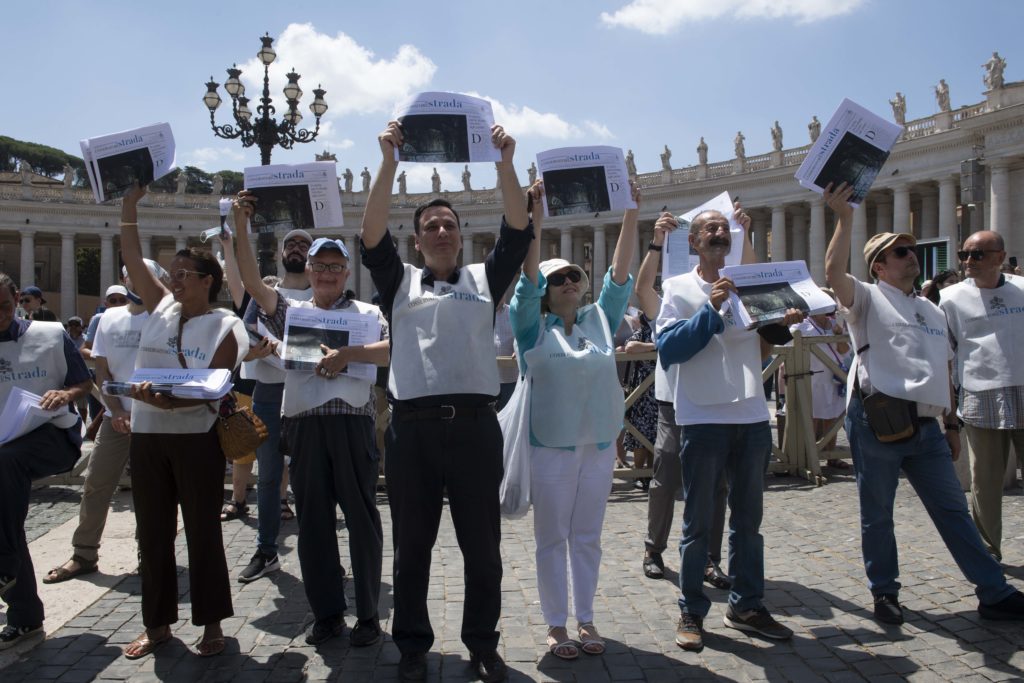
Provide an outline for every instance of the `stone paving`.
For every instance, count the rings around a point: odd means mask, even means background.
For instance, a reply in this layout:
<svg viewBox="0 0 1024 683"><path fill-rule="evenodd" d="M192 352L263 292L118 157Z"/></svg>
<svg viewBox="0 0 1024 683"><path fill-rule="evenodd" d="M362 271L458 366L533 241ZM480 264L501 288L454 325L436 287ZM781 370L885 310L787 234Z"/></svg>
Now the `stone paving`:
<svg viewBox="0 0 1024 683"><path fill-rule="evenodd" d="M646 495L620 482L612 492L605 522L604 555L594 620L608 640L607 654L565 663L546 652L533 563L532 516L503 523L504 581L500 647L515 680L594 681L713 679L736 681L979 681L1024 680L1024 625L982 621L977 615L974 593L957 570L911 488L903 481L896 501L896 522L902 560L902 601L908 612L904 627L885 627L872 620L860 555L855 484L851 475L829 471L831 483L818 488L791 477L768 477L764 523L767 606L797 633L790 644L755 639L721 625L726 593L709 588L714 605L707 621L706 647L702 653L682 652L672 642L677 615L676 554L667 554L670 580L654 581L644 578L640 568L646 519ZM201 631L190 623L184 539L179 537L181 621L173 627L175 639L151 657L134 662L121 658L121 648L141 632L139 581L127 575L103 596L0 673L1 681L205 681L396 680L399 654L390 639L367 649L349 648L346 636L315 649L305 644L302 633L312 620L299 577L294 521L283 524L282 571L249 585L233 584L235 617L224 622L229 648L223 656L202 660L190 652ZM445 514L433 558L430 609L437 640L428 658L431 681L469 681L466 653L459 636L464 585L461 558L449 518ZM1017 492L1005 498L1005 570L1024 586L1024 497ZM76 513L76 489L34 491L33 533ZM224 524L228 562L233 576L244 567L254 550L255 520L250 518ZM386 542L385 577L381 602L384 629L389 631L392 600L388 576L392 557ZM377 501L390 539L386 497L381 493ZM347 558L347 535L339 522L339 544Z"/></svg>

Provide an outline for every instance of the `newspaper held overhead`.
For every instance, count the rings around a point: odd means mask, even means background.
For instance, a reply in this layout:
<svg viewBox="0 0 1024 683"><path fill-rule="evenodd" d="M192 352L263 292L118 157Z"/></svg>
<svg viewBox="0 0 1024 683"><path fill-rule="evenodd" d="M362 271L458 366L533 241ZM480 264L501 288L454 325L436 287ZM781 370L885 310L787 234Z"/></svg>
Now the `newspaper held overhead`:
<svg viewBox="0 0 1024 683"><path fill-rule="evenodd" d="M347 311L291 306L287 309L285 325L283 358L286 369L313 371L318 361L325 355L321 348L321 344L333 349L342 347L369 344L380 340L380 323L378 317L371 313L358 313ZM377 369L374 364L354 362L348 364L342 372L343 375L372 383L376 381Z"/></svg>
<svg viewBox="0 0 1024 683"><path fill-rule="evenodd" d="M462 94L445 92L424 92L410 98L396 108L395 117L402 127L403 145L395 151L396 161L431 163L451 163L496 162L501 160L501 152L491 143L491 129L494 124L493 110L490 101Z"/></svg>
<svg viewBox="0 0 1024 683"><path fill-rule="evenodd" d="M691 271L699 262L699 257L689 244L689 224L700 214L706 211L719 211L729 220L731 243L732 247L725 260L725 265L737 265L741 263L744 247L744 242L747 238L743 226L734 220L733 201L727 191L676 218L680 226L668 236L663 249L662 262L662 280Z"/></svg>
<svg viewBox="0 0 1024 683"><path fill-rule="evenodd" d="M147 185L169 173L175 166L175 143L169 124L159 123L149 126L107 135L81 140L80 144L95 202L100 203L122 196L136 182L141 186Z"/></svg>
<svg viewBox="0 0 1024 683"><path fill-rule="evenodd" d="M133 387L147 381L152 383L151 391L159 393L168 393L175 397L187 399L212 400L220 399L232 389L231 371L224 369L140 368L135 370L127 382L104 382L101 388L103 393L108 395L130 397Z"/></svg>
<svg viewBox="0 0 1024 683"><path fill-rule="evenodd" d="M278 228L284 231L295 229L306 230L341 227L343 223L341 199L337 179L336 162L329 161L290 165L273 165L250 167L244 169L245 188L258 198L251 221L253 232L272 232Z"/></svg>
<svg viewBox="0 0 1024 683"><path fill-rule="evenodd" d="M727 266L721 269L721 275L732 279L738 292L731 292L728 301L735 324L746 329L752 329L777 322L783 319L788 309L798 309L809 315L833 312L836 307L835 302L814 283L803 260L782 262Z"/></svg>
<svg viewBox="0 0 1024 683"><path fill-rule="evenodd" d="M854 208L863 201L903 130L902 126L886 120L848 99L844 99L811 148L795 175L801 185L821 194L830 182L836 187L844 181L855 188L849 202Z"/></svg>
<svg viewBox="0 0 1024 683"><path fill-rule="evenodd" d="M34 430L52 420L67 413L67 409L45 410L40 407L42 397L16 386L11 389L6 402L0 415L0 445L10 442Z"/></svg>
<svg viewBox="0 0 1024 683"><path fill-rule="evenodd" d="M537 168L544 182L545 190L543 201L546 216L593 213L638 208L632 199L624 155L620 148L604 146L558 148L542 152L537 155Z"/></svg>

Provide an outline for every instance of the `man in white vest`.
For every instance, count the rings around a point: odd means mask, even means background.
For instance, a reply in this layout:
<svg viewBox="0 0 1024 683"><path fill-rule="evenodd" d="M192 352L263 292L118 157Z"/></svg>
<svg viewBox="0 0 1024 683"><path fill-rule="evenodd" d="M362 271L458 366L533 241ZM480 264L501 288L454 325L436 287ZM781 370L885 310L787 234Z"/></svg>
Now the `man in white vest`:
<svg viewBox="0 0 1024 683"><path fill-rule="evenodd" d="M844 184L825 192L825 199L839 219L826 256L826 274L846 318L856 354L849 376L846 424L860 497L862 551L876 618L886 624L902 624L904 617L898 600L899 570L893 519L894 497L901 469L914 488L958 566L975 587L981 618L1024 620L1024 595L1007 584L999 564L987 550L967 510L966 500L952 464L960 453L959 425L952 407L951 363L953 355L948 336L946 315L928 299L918 296L913 285L920 272L915 250L916 240L910 233L877 233L866 242L863 257L876 284L865 284L847 273L854 210L848 202L853 190Z"/></svg>
<svg viewBox="0 0 1024 683"><path fill-rule="evenodd" d="M729 627L777 640L791 639L792 631L775 620L763 605L764 581L763 539L759 531L763 510L764 473L771 453L771 433L761 377L762 356L770 343L781 343L791 338L785 326L803 317L798 311L788 310L783 325L770 325L753 332L734 323L731 313L722 314L722 304L735 288L731 280L718 274L732 246L729 220L718 211L706 211L695 217L690 226L689 242L700 258L694 270L671 278L663 284L663 304L657 321L659 358L667 373L677 368L674 402L676 423L683 427L681 461L684 501L679 604L681 614L676 631L677 646L697 652L703 648L703 623L711 604L703 589L716 490L724 472L728 483L729 521L729 577L732 583L724 624ZM742 263L757 261L749 236L750 218L736 205L735 220L744 227Z"/></svg>
<svg viewBox="0 0 1024 683"><path fill-rule="evenodd" d="M959 412L965 427L969 447L972 516L986 546L997 560L1001 560L1003 478L1012 446L1017 455L1024 455L1024 352L1020 343L1024 337L1024 278L1000 272L1006 255L1002 236L993 231L979 231L966 238L959 256L965 267L967 280L942 290L940 306L946 315L956 356L957 384L960 388Z"/></svg>
<svg viewBox="0 0 1024 683"><path fill-rule="evenodd" d="M0 651L43 634L44 607L38 596L35 575L24 528L33 480L70 470L81 455L81 420L73 408L74 401L86 395L91 385L91 378L81 356L60 324L15 318L19 289L8 275L0 273L0 412L15 387L42 396L40 406L53 412L43 424L0 445L0 598L8 604L6 624L0 632Z"/></svg>
<svg viewBox="0 0 1024 683"><path fill-rule="evenodd" d="M424 269L402 263L387 225L397 164L395 153L403 141L399 122L392 122L378 138L383 159L367 201L362 227L363 264L369 268L380 295L382 310L391 323L392 354L388 390L394 415L387 436L386 476L395 544L393 640L402 654L398 672L403 680L423 680L426 676L426 653L435 641L427 610L431 552L438 531L445 493L464 559L466 584L461 635L477 675L484 681L504 681L508 671L497 652L502 576L498 490L503 471L502 438L493 405L500 388L493 341L495 308L525 258L533 233L513 164L515 142L499 125L492 128L492 142L501 152L501 161L496 163L505 212L498 240L483 264L457 265L462 243L461 224L456 210L445 200L435 200L418 208L414 216L415 249L423 255ZM464 253L464 264L473 256Z"/></svg>

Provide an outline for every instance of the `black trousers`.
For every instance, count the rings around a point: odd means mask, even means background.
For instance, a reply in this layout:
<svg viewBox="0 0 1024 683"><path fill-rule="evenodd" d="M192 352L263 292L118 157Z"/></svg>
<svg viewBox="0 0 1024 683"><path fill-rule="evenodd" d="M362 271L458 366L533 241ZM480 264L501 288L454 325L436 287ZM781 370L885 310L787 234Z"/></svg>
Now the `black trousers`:
<svg viewBox="0 0 1024 683"><path fill-rule="evenodd" d="M394 595L393 640L403 654L427 652L435 641L428 614L427 599L432 549L436 539L446 491L459 547L463 553L465 591L461 638L470 651L495 650L499 635L496 628L500 614L502 569L498 491L503 472L502 435L494 413L482 416L404 421L394 417L388 430L385 469L394 536Z"/></svg>
<svg viewBox="0 0 1024 683"><path fill-rule="evenodd" d="M34 570L24 529L30 500L31 486L33 480L70 470L81 455L80 448L65 430L46 424L13 441L0 446L0 574L14 576L18 582L6 594L4 598L8 605L7 622L10 626L33 627L41 625L44 619L44 607L38 596Z"/></svg>
<svg viewBox="0 0 1024 683"><path fill-rule="evenodd" d="M139 543L143 622L146 628L157 628L175 623L178 619L178 593L175 542L177 526L177 509L180 504L188 551L189 579L193 624L204 626L234 616L219 514L223 502L225 461L215 430L204 433L188 434L157 434L133 433L130 446L133 498Z"/></svg>
<svg viewBox="0 0 1024 683"><path fill-rule="evenodd" d="M377 617L381 582L383 537L382 526L375 499L379 460L375 444L374 422L369 416L331 415L290 418L286 421L287 442L291 450L290 476L295 498L299 530L298 553L305 592L314 615L318 620L341 615L347 608L338 546L336 508L340 505L346 521L355 593L357 618L363 620Z"/></svg>

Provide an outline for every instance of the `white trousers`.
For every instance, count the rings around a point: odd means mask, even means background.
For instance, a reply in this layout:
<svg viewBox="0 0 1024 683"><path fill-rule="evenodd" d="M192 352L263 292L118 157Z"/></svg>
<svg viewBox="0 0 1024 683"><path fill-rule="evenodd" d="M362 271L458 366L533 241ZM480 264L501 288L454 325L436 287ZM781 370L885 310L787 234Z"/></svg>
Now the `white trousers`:
<svg viewBox="0 0 1024 683"><path fill-rule="evenodd" d="M569 591L567 563L571 570L575 615L580 624L593 620L593 602L596 591L601 557L601 536L606 505L611 489L615 444L602 450L595 445L582 446L573 451L533 447L531 455L531 501L533 505L538 589L543 615L548 626L565 626L568 616Z"/></svg>

